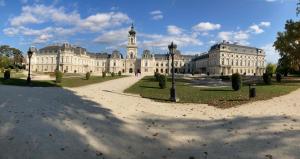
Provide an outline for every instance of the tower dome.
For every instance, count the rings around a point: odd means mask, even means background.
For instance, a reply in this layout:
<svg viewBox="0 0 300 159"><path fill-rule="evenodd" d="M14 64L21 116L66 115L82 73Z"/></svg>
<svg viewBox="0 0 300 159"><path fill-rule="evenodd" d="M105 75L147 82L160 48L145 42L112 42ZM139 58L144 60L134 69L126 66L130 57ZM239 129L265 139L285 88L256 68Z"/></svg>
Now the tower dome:
<svg viewBox="0 0 300 159"><path fill-rule="evenodd" d="M130 35L135 35L136 33L134 29L133 23L132 22L131 29L129 32Z"/></svg>

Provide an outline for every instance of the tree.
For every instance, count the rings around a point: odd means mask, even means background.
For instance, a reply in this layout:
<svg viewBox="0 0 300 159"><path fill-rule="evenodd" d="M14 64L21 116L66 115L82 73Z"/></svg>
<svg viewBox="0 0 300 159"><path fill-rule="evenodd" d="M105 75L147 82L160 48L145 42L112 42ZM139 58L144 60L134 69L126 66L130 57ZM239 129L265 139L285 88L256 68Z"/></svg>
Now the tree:
<svg viewBox="0 0 300 159"><path fill-rule="evenodd" d="M8 45L1 45L0 48L0 67L4 67L6 68L13 65L13 66L17 66L19 67L21 66L24 59L24 58L21 51L19 49L11 47Z"/></svg>
<svg viewBox="0 0 300 159"><path fill-rule="evenodd" d="M277 51L279 52L281 57L287 57L291 60L290 63L291 67L296 66L299 71L300 69L300 22L298 21L288 20L285 25L285 31L283 32L278 32L276 41L274 42L274 46Z"/></svg>
<svg viewBox="0 0 300 159"><path fill-rule="evenodd" d="M299 1L297 4L296 13L298 17L300 13L300 0Z"/></svg>
<svg viewBox="0 0 300 159"><path fill-rule="evenodd" d="M276 69L276 72L279 73L284 74L282 75L287 76L290 71L291 67L292 69L291 63L291 59L287 56L285 55L281 57L278 61L278 65Z"/></svg>
<svg viewBox="0 0 300 159"><path fill-rule="evenodd" d="M233 76L231 78L232 82L232 87L234 91L237 91L241 89L242 85L242 79L239 73L235 73L231 75Z"/></svg>
<svg viewBox="0 0 300 159"><path fill-rule="evenodd" d="M276 69L276 65L271 63L268 63L266 67L266 73L270 74L271 75L275 73Z"/></svg>

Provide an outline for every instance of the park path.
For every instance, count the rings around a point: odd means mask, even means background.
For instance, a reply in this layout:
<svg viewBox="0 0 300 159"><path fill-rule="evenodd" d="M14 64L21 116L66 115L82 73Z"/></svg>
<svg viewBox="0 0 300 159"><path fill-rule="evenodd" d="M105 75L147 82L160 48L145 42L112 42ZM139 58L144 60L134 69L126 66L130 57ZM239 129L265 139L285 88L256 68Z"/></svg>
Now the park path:
<svg viewBox="0 0 300 159"><path fill-rule="evenodd" d="M124 158L150 159L155 158L187 159L191 158L226 159L230 158L263 159L275 158L286 159L295 159L300 157L300 89L288 95L274 98L270 100L256 102L224 110L201 104L184 104L162 103L142 98L136 95L124 94L123 90L138 81L142 77L127 77L106 82L82 87L65 89L59 88L35 88L4 86L0 86L0 158L50 158L109 158L113 159Z"/></svg>

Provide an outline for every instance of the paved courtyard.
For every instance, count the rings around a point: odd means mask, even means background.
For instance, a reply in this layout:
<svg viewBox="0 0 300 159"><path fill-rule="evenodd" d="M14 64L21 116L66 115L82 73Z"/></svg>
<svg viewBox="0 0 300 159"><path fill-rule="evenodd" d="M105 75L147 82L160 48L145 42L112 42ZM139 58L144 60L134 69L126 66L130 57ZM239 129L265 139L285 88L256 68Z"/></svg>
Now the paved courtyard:
<svg viewBox="0 0 300 159"><path fill-rule="evenodd" d="M237 107L224 110L201 104L184 104L162 103L142 98L136 95L125 94L121 92L141 78L127 77L83 87L69 89L57 88L35 88L8 86L0 85L0 159L51 159L55 158L66 159L98 158L115 159L121 158L152 159L164 158L177 159L218 159L240 158L251 159L295 159L300 157L300 89L288 95L274 98L272 100L256 102Z"/></svg>

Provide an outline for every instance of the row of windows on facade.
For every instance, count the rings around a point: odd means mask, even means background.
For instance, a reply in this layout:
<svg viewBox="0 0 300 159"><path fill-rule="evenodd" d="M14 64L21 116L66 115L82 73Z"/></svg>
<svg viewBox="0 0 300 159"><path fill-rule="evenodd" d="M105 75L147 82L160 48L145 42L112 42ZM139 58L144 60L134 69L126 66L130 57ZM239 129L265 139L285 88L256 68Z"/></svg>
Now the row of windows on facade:
<svg viewBox="0 0 300 159"><path fill-rule="evenodd" d="M240 57L241 58L256 59L257 57L258 56L254 56L252 55L253 56L249 56L243 55L245 56L241 55L236 55L235 57L238 58ZM222 58L223 57L227 55L227 57L231 56L229 54L222 54ZM234 56L232 53L231 57L234 57Z"/></svg>
<svg viewBox="0 0 300 159"><path fill-rule="evenodd" d="M49 62L50 58L46 57L45 58L45 62L43 57L41 57L41 62L38 56L37 60L37 63L40 64L40 63L43 64L54 64L54 57L51 57L51 62L50 60ZM81 64L86 64L90 63L89 60L82 60L74 58L74 62L78 64L78 63ZM67 56L64 60L63 56L60 61L61 63L66 62L66 63L71 62L71 63L73 62L73 58L70 58L70 62L68 57ZM94 65L100 66L100 63L98 61L94 61ZM106 64L106 62L102 62L102 66L105 66ZM116 66L116 62L114 60L113 65L114 66ZM124 62L123 65L124 67Z"/></svg>
<svg viewBox="0 0 300 159"><path fill-rule="evenodd" d="M53 72L56 68L55 66L49 66L49 68L46 64L46 66L41 66L37 65L37 71L41 71L39 70L44 71L48 72L47 71ZM98 72L102 72L106 69L101 69L97 68L96 71ZM84 70L84 69L80 67L77 68L79 72L85 71ZM69 67L67 66L65 66L65 70L63 70L67 72L69 71ZM71 65L71 70L73 70L73 68ZM76 68L74 71L75 72L77 72Z"/></svg>
<svg viewBox="0 0 300 159"><path fill-rule="evenodd" d="M251 49L241 49L229 47L228 46L228 50L239 52L248 52L255 53L256 51L257 50ZM223 46L222 49L226 49L227 47ZM261 53L261 50L260 50L257 52Z"/></svg>
<svg viewBox="0 0 300 159"><path fill-rule="evenodd" d="M247 66L247 60L242 61L244 60L242 60L238 61L240 60L236 60L235 65L236 66ZM221 64L224 65L230 65L230 61L231 61L231 65L234 66L234 60L231 60L227 59L226 62L226 64L223 58ZM255 66L255 61L248 61L248 66ZM257 66L264 66L264 61L257 61Z"/></svg>
<svg viewBox="0 0 300 159"><path fill-rule="evenodd" d="M182 67L180 66L186 65L186 64L176 61L174 63L175 66L179 66ZM164 63L158 64L160 63L156 63L156 66L162 66L163 68L164 64ZM165 67L166 66L168 66L168 63L165 63ZM147 63L145 63L145 66L147 66ZM188 64L188 68L190 65L191 64ZM171 64L171 63L170 62L170 64Z"/></svg>
<svg viewBox="0 0 300 159"><path fill-rule="evenodd" d="M76 64L86 64L90 63L90 60L81 60L77 58L70 57L61 57L60 60L61 63L70 63L74 62ZM58 58L56 57L41 57L37 57L37 63L40 64L54 64L57 63L53 60L56 59ZM175 60L174 65L177 66L179 65L180 67L184 65L186 65L185 64L181 62L176 61ZM99 61L93 61L94 63L94 65L100 66L100 65ZM160 63L156 63L156 66L164 66L164 63L158 64ZM148 66L148 62L146 60L145 64L146 68ZM102 66L106 66L106 62L102 62ZM114 61L113 64L113 66L116 66L116 61ZM165 66L168 66L168 63L165 63ZM188 64L188 68L190 65L191 64ZM124 66L125 66L124 62L123 65ZM45 58L45 62L44 59L44 58Z"/></svg>

